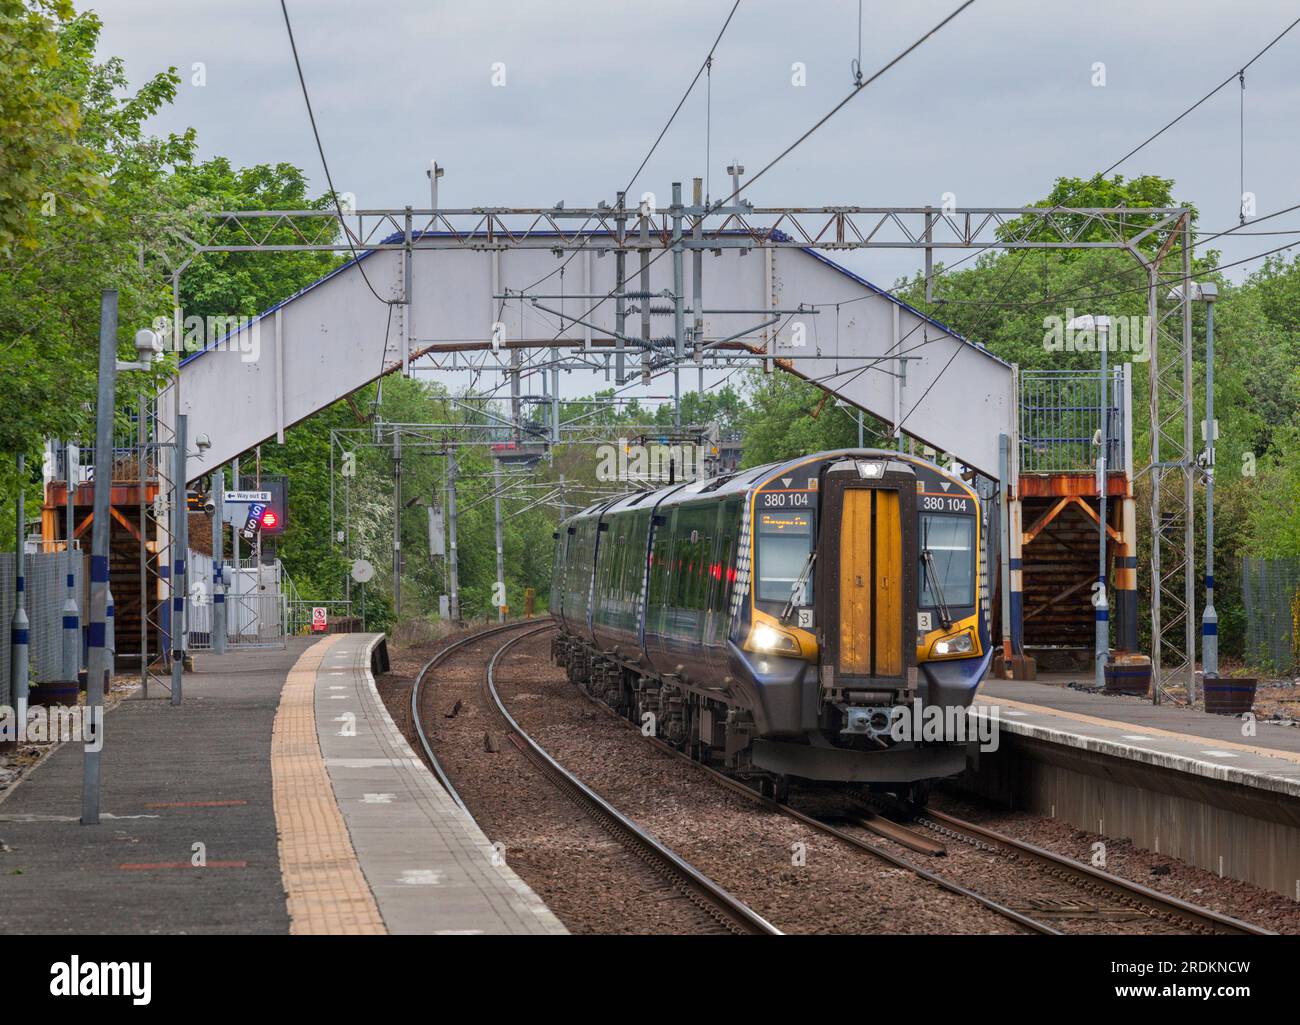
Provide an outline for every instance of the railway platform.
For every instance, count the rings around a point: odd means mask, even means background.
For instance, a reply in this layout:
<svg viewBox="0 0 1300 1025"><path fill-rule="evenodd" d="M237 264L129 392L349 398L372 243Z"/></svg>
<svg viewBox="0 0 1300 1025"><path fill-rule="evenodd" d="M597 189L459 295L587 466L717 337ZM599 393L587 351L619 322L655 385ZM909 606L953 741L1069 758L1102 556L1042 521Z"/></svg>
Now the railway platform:
<svg viewBox="0 0 1300 1025"><path fill-rule="evenodd" d="M382 636L359 634L290 639L287 648L201 656L195 672L186 674L183 704L173 708L161 687L128 696L105 716L100 825L80 825L83 745L69 742L54 749L0 800L0 929L7 933L217 933L310 934L563 933L561 923L499 857L475 822L439 787L394 726L375 689L371 660L383 658Z"/></svg>
<svg viewBox="0 0 1300 1025"><path fill-rule="evenodd" d="M1180 859L1225 876L1250 881L1300 901L1300 729L1089 691L1069 687L1065 675L1042 683L987 678L980 686L973 715L996 716L999 741L993 750L979 754L978 768L964 778L969 788L1017 807L1064 820L1102 836L1127 838L1142 847Z"/></svg>

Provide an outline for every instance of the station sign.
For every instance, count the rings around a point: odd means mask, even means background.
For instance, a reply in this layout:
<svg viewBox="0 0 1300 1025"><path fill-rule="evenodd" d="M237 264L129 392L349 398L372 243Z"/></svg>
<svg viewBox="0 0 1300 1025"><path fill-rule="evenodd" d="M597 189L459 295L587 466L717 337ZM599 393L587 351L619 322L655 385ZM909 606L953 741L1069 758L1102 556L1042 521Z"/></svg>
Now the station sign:
<svg viewBox="0 0 1300 1025"><path fill-rule="evenodd" d="M223 499L224 503L269 503L272 498L271 491L244 491L223 491Z"/></svg>

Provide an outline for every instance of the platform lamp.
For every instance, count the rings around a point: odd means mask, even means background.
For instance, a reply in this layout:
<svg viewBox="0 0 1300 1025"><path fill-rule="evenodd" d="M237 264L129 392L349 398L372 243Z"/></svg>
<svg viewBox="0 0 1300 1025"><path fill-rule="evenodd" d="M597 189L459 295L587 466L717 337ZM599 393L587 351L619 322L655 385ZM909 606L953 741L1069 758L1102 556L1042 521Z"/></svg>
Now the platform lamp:
<svg viewBox="0 0 1300 1025"><path fill-rule="evenodd" d="M1098 581L1093 598L1096 630L1095 651L1095 684L1099 690L1105 686L1105 668L1109 655L1109 608L1107 595L1107 498L1108 410L1108 360L1110 321L1108 316L1094 316L1089 314L1073 318L1066 325L1067 329L1095 333L1100 354L1099 425L1096 440L1098 447L1097 464L1097 482L1099 497Z"/></svg>
<svg viewBox="0 0 1300 1025"><path fill-rule="evenodd" d="M1206 302L1207 315L1206 338L1206 379L1205 418L1202 428L1206 447L1201 458L1206 485L1206 500L1205 606L1202 617L1202 665L1204 677L1217 677L1219 670L1217 642L1218 619L1214 604L1214 475L1217 428L1214 413L1214 307L1218 297L1217 284L1209 281L1201 282L1191 281L1187 299ZM1185 297L1182 285L1173 287L1168 295L1168 299L1180 301Z"/></svg>

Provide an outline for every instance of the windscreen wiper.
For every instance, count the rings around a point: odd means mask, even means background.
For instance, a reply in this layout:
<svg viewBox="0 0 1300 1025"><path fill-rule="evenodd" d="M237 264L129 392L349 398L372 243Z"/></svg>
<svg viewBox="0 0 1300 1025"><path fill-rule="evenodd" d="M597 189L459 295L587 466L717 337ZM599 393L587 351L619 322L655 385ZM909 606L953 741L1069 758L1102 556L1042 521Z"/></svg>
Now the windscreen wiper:
<svg viewBox="0 0 1300 1025"><path fill-rule="evenodd" d="M790 595L781 612L780 621L784 623L792 613L797 596L801 593L808 576L812 569L816 558L816 551L812 550L809 554L800 572L792 585Z"/></svg>
<svg viewBox="0 0 1300 1025"><path fill-rule="evenodd" d="M933 552L930 548L926 547L922 553L922 558L932 590L937 602L942 624L946 630L952 623L952 618L945 600Z"/></svg>

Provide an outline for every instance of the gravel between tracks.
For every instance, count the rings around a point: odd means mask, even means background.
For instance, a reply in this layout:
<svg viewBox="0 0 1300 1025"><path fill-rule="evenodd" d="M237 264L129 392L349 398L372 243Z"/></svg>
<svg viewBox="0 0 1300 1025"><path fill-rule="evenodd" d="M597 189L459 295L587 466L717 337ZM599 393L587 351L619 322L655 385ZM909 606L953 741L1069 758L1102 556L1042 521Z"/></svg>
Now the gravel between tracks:
<svg viewBox="0 0 1300 1025"><path fill-rule="evenodd" d="M961 818L1068 857L1087 862L1093 857L1094 843L1105 843L1105 871L1192 903L1283 934L1300 934L1300 904L1282 895L1238 880L1224 878L1181 861L1135 846L1128 838L1112 838L1078 829L1061 821L997 807L947 790L932 797L933 806Z"/></svg>
<svg viewBox="0 0 1300 1025"><path fill-rule="evenodd" d="M462 648L432 672L422 691L421 713L432 744L441 764L481 827L493 842L503 844L505 860L540 896L571 932L579 933L683 934L716 931L711 918L684 898L548 782L509 740L507 727L483 695L481 681L488 658L511 635L500 634ZM410 715L410 691L422 666L438 649L471 631L446 636L427 648L393 650L391 672L376 679L379 691L397 726L423 758ZM446 715L459 701L462 707L452 719ZM486 750L489 736L495 751Z"/></svg>
<svg viewBox="0 0 1300 1025"><path fill-rule="evenodd" d="M549 753L636 822L785 931L835 933L1001 933L1021 931L1000 916L728 791L691 766L655 749L586 699L549 660L549 632L521 642L498 664L498 689L517 720ZM505 842L509 862L575 932L699 932L700 917L541 777L508 741L505 726L483 698L479 682L485 660L506 637L500 635L469 646L427 685L423 714L444 767L490 838ZM1101 838L1061 823L941 794L934 806L1078 860L1091 858L1093 842L1106 840L1108 871L1186 900L1285 933L1300 933L1300 903L1134 847L1128 840ZM1003 856L950 841L948 858L929 859L840 821L834 823L866 840L1033 915L1034 903L1089 901L1088 893ZM392 673L379 679L380 691L400 728L414 738L409 712L410 685L423 662L453 635L428 648L394 652ZM1061 931L1115 934L1178 932L1179 928L1158 919L1086 915L1047 918ZM824 795L797 791L795 804L833 820L844 805ZM493 735L497 753L484 751L484 733ZM459 699L463 708L453 720L443 716Z"/></svg>
<svg viewBox="0 0 1300 1025"><path fill-rule="evenodd" d="M795 933L1019 933L1021 928L979 905L749 801L714 782L696 768L651 747L634 732L587 700L549 660L549 634L522 642L498 667L498 689L515 718L551 755L628 816L655 833L668 846L784 931Z"/></svg>

